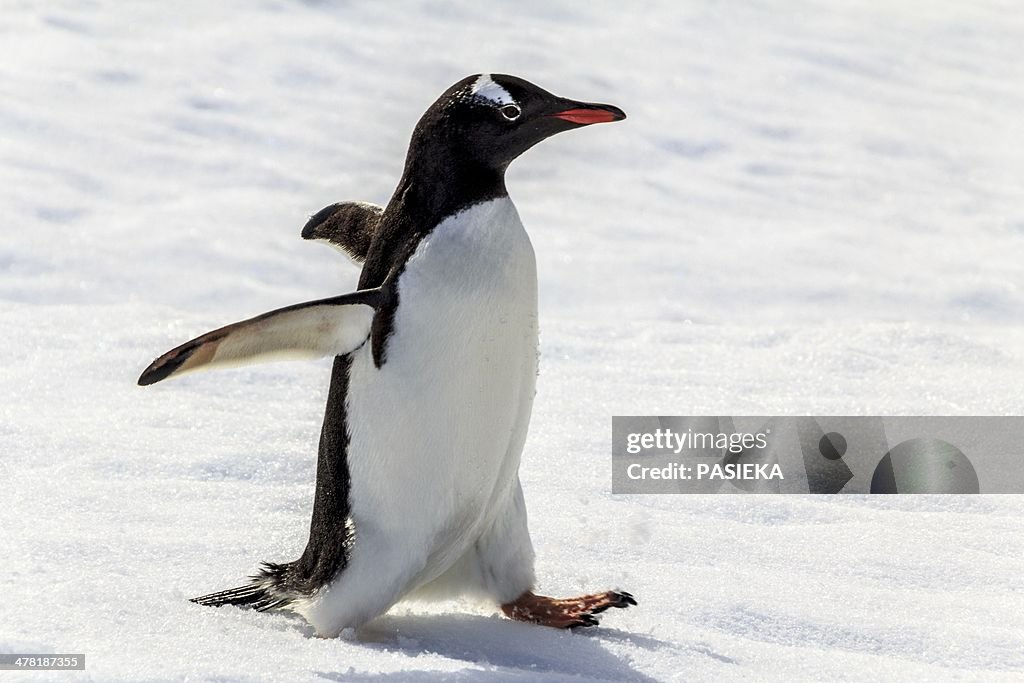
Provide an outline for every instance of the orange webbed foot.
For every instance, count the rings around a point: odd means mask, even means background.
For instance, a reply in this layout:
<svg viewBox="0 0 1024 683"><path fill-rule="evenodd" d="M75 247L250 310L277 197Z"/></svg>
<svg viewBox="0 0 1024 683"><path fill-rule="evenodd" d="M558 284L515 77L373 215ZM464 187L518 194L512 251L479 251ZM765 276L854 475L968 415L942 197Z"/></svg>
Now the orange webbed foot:
<svg viewBox="0 0 1024 683"><path fill-rule="evenodd" d="M611 591L565 599L559 599L538 595L528 591L512 602L502 605L503 612L510 619L529 622L560 629L595 626L599 623L596 615L610 608L625 608L638 603L630 593L622 591Z"/></svg>

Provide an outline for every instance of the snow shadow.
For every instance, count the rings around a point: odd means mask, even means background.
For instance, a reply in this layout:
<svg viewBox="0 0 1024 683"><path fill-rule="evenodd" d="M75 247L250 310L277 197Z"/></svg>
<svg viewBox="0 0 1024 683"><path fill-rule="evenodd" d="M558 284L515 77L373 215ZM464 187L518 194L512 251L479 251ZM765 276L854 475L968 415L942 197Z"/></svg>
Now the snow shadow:
<svg viewBox="0 0 1024 683"><path fill-rule="evenodd" d="M385 616L361 631L360 640L364 646L386 653L414 658L431 653L483 667L458 671L428 670L357 674L342 666L340 672L314 672L326 681L433 681L442 680L473 681L536 680L553 681L564 680L627 681L639 683L654 683L654 679L635 669L630 661L610 652L602 643L624 641L653 653L672 645L651 637L599 627L592 630L568 632L513 622L500 618L471 614Z"/></svg>

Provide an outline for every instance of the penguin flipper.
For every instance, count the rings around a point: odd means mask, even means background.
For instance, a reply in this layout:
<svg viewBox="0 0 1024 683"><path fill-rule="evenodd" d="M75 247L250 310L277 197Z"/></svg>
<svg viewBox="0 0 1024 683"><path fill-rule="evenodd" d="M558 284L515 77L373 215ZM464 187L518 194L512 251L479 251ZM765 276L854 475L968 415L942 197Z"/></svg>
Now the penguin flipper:
<svg viewBox="0 0 1024 683"><path fill-rule="evenodd" d="M370 203L353 201L333 204L321 210L312 216L303 228L301 234L304 239L322 241L338 249L357 265L364 263L373 236L384 208Z"/></svg>
<svg viewBox="0 0 1024 683"><path fill-rule="evenodd" d="M214 330L181 345L157 358L139 377L138 385L145 386L195 370L289 358L308 359L344 355L360 347L368 337L374 314L382 299L380 288L352 292L345 295L288 306Z"/></svg>

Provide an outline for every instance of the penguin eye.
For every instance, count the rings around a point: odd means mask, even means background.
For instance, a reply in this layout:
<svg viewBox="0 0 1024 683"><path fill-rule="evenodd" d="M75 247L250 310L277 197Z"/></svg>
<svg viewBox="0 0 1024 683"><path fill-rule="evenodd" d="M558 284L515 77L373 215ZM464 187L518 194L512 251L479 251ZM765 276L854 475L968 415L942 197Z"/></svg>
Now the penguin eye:
<svg viewBox="0 0 1024 683"><path fill-rule="evenodd" d="M520 117L521 113L520 107L514 104L510 104L502 107L499 110L504 118L509 121L514 121Z"/></svg>

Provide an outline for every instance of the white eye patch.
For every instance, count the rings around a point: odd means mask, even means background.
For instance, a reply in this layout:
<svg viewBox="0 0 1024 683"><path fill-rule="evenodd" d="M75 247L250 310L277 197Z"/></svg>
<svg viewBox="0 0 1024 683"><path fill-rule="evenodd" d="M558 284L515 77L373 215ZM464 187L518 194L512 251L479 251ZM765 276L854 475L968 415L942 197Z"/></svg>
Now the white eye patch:
<svg viewBox="0 0 1024 683"><path fill-rule="evenodd" d="M499 105L516 104L514 99L503 87L492 80L490 74L482 74L474 83L470 91L472 96L486 101L493 104Z"/></svg>

